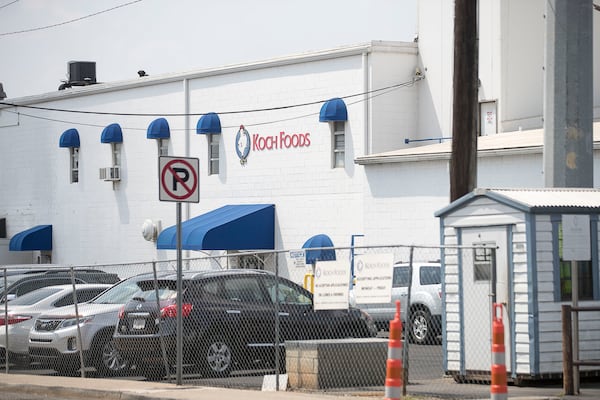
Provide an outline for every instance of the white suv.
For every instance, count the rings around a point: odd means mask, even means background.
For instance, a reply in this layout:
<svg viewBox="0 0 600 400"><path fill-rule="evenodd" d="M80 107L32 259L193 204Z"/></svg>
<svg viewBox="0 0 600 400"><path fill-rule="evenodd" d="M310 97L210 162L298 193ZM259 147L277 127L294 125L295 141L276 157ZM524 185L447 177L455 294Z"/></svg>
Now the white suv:
<svg viewBox="0 0 600 400"><path fill-rule="evenodd" d="M83 357L85 366L94 366L99 376L112 376L125 373L130 368L130 363L122 358L114 346L112 338L120 309L133 297L143 290L136 284L143 279L148 279L152 274L134 276L113 286L89 302L78 306L79 319L76 315L74 306L61 307L39 316L29 334L29 354L33 362L39 362L43 367L50 368L65 374L71 374L80 369L80 362L77 341L77 324L80 327Z"/></svg>
<svg viewBox="0 0 600 400"><path fill-rule="evenodd" d="M409 338L413 342L419 344L434 344L439 342L438 338L441 334L441 317L442 313L441 288L441 264L436 262L413 262L413 272L412 277L409 326L410 332ZM408 263L396 263L394 266L391 303L356 304L352 289L350 293L350 304L365 311L371 316L379 328L387 329L390 321L395 318L396 308L396 299L401 301L401 319L405 329L407 324L406 317L407 311L409 283L411 283Z"/></svg>

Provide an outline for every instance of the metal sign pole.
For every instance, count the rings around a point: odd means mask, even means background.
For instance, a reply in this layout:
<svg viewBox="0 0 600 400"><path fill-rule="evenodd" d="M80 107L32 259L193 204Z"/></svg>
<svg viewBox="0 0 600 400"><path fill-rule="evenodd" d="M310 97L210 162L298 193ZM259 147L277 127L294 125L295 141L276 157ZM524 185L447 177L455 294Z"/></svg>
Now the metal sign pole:
<svg viewBox="0 0 600 400"><path fill-rule="evenodd" d="M182 326L182 257L181 220L181 202L176 202L176 220L177 218L176 233L177 269L177 316L176 314L177 333L176 348L177 352L176 381L177 385L182 385L182 364L183 348L182 335L183 331Z"/></svg>

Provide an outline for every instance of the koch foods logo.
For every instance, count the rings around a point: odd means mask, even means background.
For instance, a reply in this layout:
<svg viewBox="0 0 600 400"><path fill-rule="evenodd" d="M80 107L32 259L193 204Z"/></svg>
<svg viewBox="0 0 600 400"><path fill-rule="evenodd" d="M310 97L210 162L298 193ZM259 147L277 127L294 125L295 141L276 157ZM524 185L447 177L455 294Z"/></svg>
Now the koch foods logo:
<svg viewBox="0 0 600 400"><path fill-rule="evenodd" d="M236 136L236 152L239 158L242 165L245 165L250 151L251 141L250 136L248 132L244 127L244 125L240 125L240 128Z"/></svg>

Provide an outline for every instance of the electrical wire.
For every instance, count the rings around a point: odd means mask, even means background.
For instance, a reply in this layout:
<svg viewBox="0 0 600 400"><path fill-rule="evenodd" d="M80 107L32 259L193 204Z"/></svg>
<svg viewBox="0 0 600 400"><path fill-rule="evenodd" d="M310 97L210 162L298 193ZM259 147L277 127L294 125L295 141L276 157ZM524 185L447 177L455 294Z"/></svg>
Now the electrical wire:
<svg viewBox="0 0 600 400"><path fill-rule="evenodd" d="M361 98L352 102L348 102L349 106L363 102L386 94L404 87L411 86L418 81L424 79L424 76L419 76L409 81L365 92L342 97L341 98L349 98L367 95L367 98ZM75 126L83 126L103 128L106 125L70 121L25 113L21 111L14 111L3 109L3 111L30 118L62 123ZM260 126L295 120L318 115L320 112L311 112L313 113L304 114L292 117L255 123L243 124L249 127ZM287 108L300 107L322 103L323 101L312 102L286 106L246 111L221 112L216 114L236 114L244 112L249 113L282 109ZM165 116L165 114L116 114L116 115L137 116ZM7 105L17 107L38 109L39 107L14 105L10 103L0 102L0 105ZM175 114L175 116L192 116L205 115L205 113L192 113L188 114ZM146 131L148 128L126 127L121 129ZM195 129L175 128L170 131L191 131ZM53 109L41 108L47 111L62 111L59 109ZM237 128L237 126L224 126L221 128ZM110 113L99 113L99 115L115 115ZM75 112L74 110L61 110L67 112Z"/></svg>
<svg viewBox="0 0 600 400"><path fill-rule="evenodd" d="M25 33L53 28L76 22L92 17L124 7L136 3L143 1L144 0L134 0L127 3L124 3L111 8L107 9L70 20L50 25L35 28L25 29L17 31L8 32L0 33L0 37ZM19 0L15 0L14 2L6 5L6 6L12 4Z"/></svg>
<svg viewBox="0 0 600 400"><path fill-rule="evenodd" d="M197 116L205 115L207 113L139 113L108 112L96 111L89 111L69 109L46 107L23 105L0 101L0 105L5 105L13 107L19 107L29 109L58 112L82 114L121 116L159 117L174 117ZM322 99L316 101L280 106L256 109L228 111L220 111L215 113L222 115L250 113L281 110L286 109L301 107L323 103L330 99ZM369 91L345 96L339 98L346 99L371 94L390 89L413 85L417 81L423 79L423 77L416 77L413 80Z"/></svg>
<svg viewBox="0 0 600 400"><path fill-rule="evenodd" d="M3 5L0 5L0 9L2 9L11 5L19 1L20 0L13 0L13 1Z"/></svg>

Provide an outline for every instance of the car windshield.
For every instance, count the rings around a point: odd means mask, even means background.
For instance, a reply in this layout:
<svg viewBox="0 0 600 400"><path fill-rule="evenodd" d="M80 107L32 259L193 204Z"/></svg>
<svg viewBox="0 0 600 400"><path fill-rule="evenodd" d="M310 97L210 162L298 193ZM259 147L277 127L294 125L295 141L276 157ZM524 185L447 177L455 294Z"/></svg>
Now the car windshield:
<svg viewBox="0 0 600 400"><path fill-rule="evenodd" d="M155 300L154 280L150 279L143 280L133 279L123 281L107 290L91 301L91 303L102 304L124 304L135 297L147 300ZM157 280L157 286L159 290L159 299L164 300L176 297L176 281L167 279Z"/></svg>
<svg viewBox="0 0 600 400"><path fill-rule="evenodd" d="M177 287L176 289L177 282L172 280L158 280L156 286L155 285L153 280L139 281L138 285L141 291L134 296L136 298L141 298L148 301L156 300L156 293L155 286L158 291L158 296L159 300L169 300L176 299L177 295Z"/></svg>
<svg viewBox="0 0 600 400"><path fill-rule="evenodd" d="M42 289L35 290L19 297L9 302L10 306L19 305L33 305L55 293L56 293L62 290L59 288L52 287L40 288Z"/></svg>
<svg viewBox="0 0 600 400"><path fill-rule="evenodd" d="M142 292L142 289L138 286L138 282L132 279L123 281L108 289L92 300L91 303L102 304L124 304L132 298Z"/></svg>

